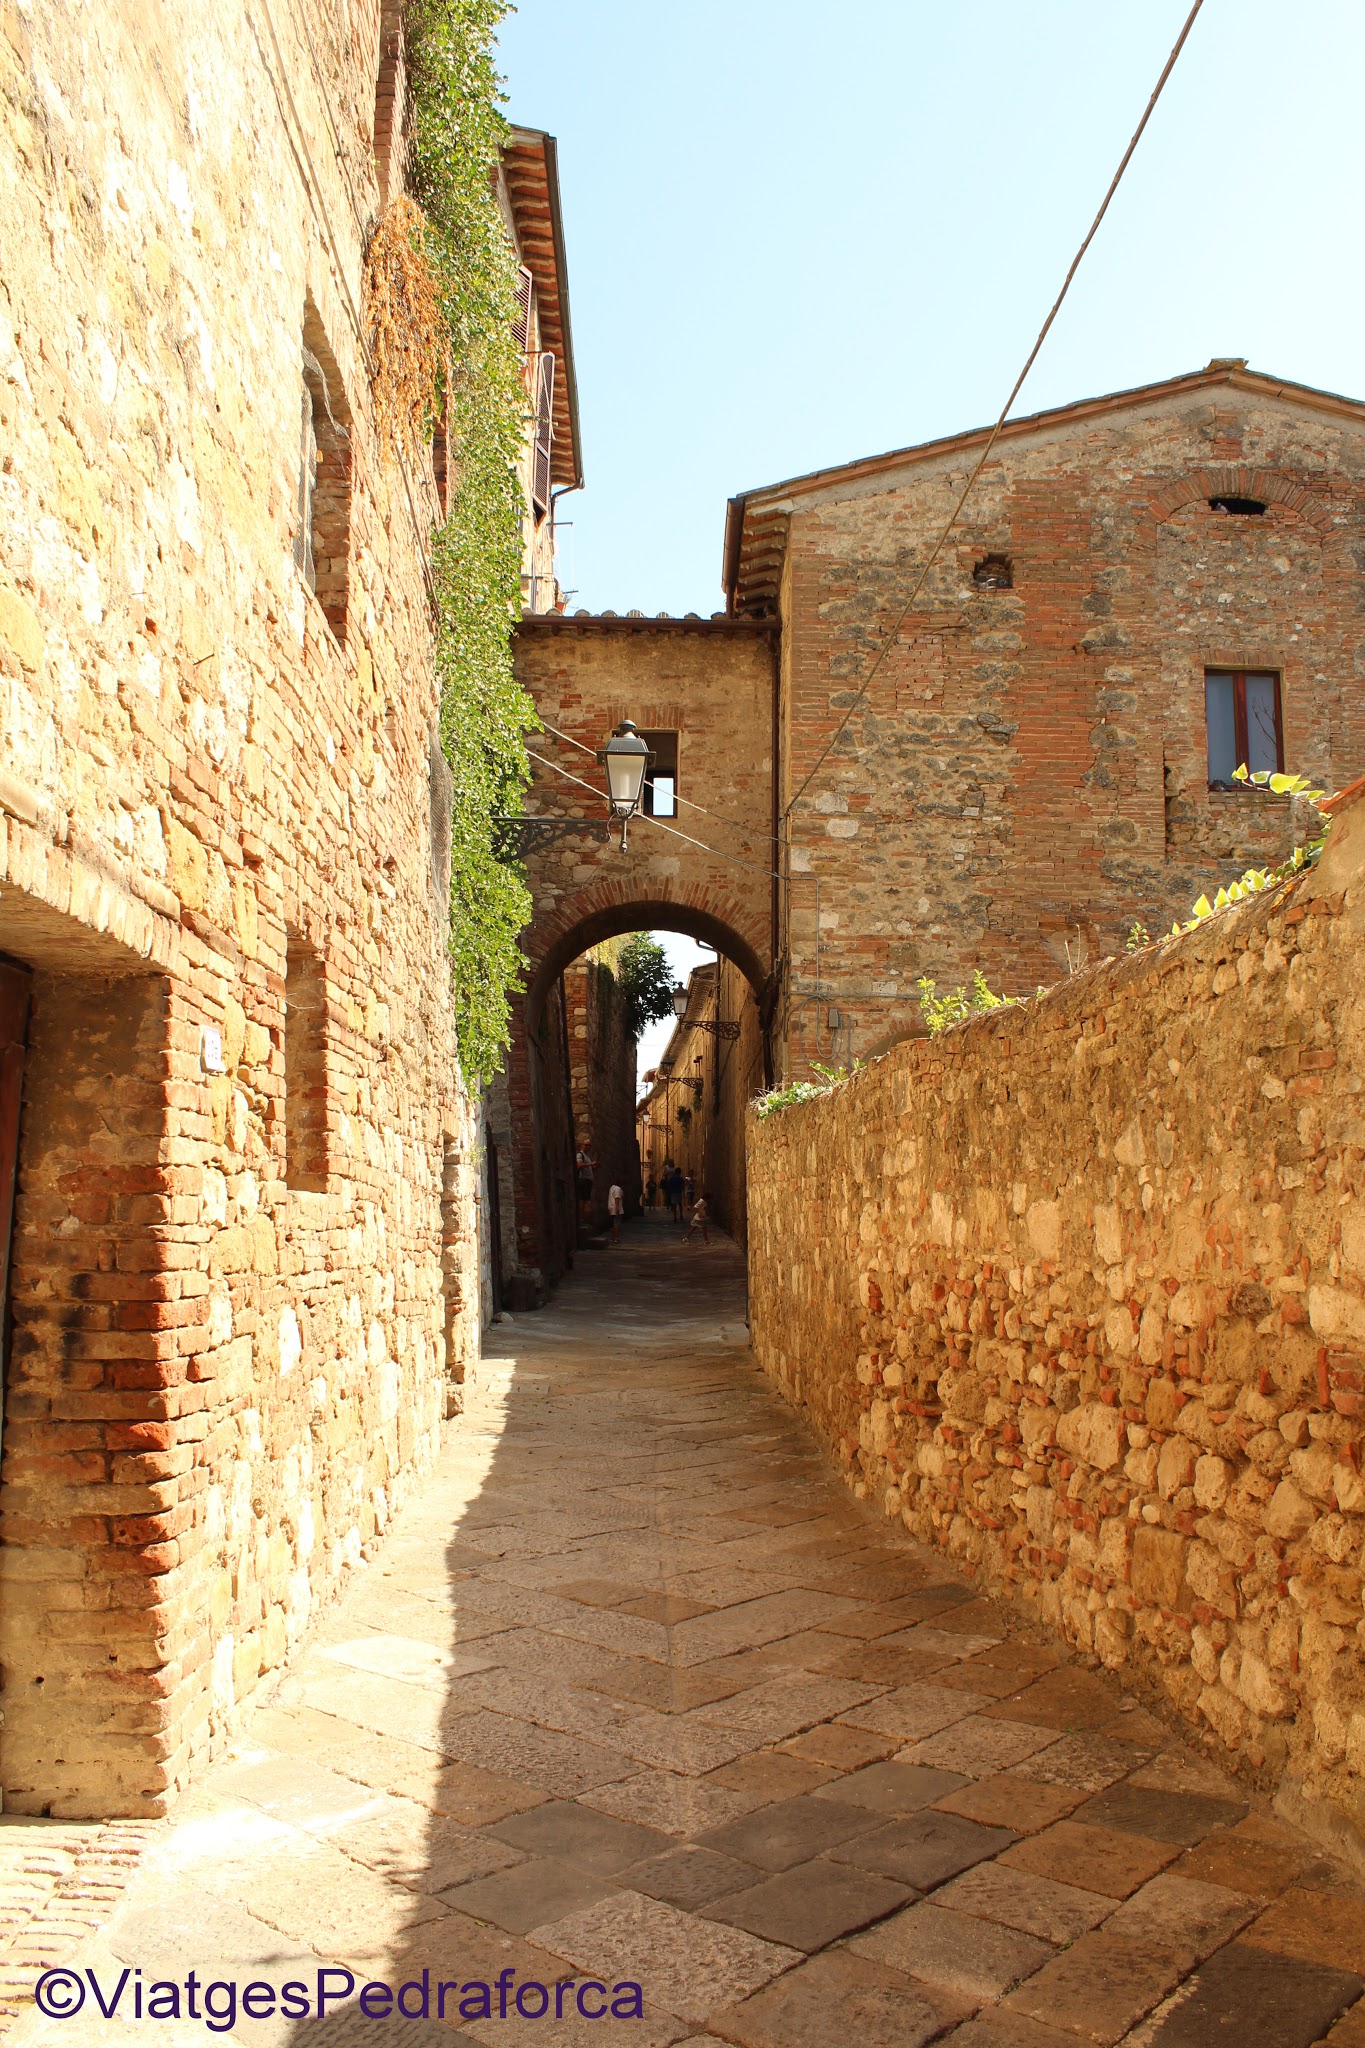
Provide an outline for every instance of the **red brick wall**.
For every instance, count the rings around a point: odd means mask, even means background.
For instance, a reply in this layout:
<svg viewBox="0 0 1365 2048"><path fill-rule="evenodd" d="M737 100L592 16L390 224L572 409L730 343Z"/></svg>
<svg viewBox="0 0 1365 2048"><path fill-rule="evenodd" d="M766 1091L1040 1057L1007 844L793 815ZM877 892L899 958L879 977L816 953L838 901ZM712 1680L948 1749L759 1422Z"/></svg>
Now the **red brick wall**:
<svg viewBox="0 0 1365 2048"><path fill-rule="evenodd" d="M1359 623L1365 511L1365 433L1357 423L1232 388L1201 391L1024 436L996 455L843 739L792 813L784 928L791 961L780 1014L790 1067L870 1049L916 1024L915 979L966 980L977 965L1010 992L1054 981L1073 961L1121 950L1132 919L1161 931L1209 884L1279 856L1292 841L1287 803L1262 795L1228 797L1206 789L1204 666L1277 669L1282 675L1286 763L1336 788L1365 766ZM794 499L783 588L784 800L792 797L835 728L906 595L974 454L967 450ZM1013 589L979 589L972 569L989 552L1013 560ZM1263 518L1211 511L1217 494L1267 499ZM853 1029L830 1033L830 1004Z"/></svg>
<svg viewBox="0 0 1365 2048"><path fill-rule="evenodd" d="M51 88L72 111L56 185L12 126L0 138L6 205L8 515L0 542L0 949L36 969L16 1208L0 1550L1 1777L7 1810L75 1816L159 1811L236 1726L241 1706L378 1537L435 1448L452 1359L477 1334L459 1231L472 1232L470 1116L455 1074L443 877L434 881L430 740L437 705L422 557L435 504L429 472L401 476L376 442L357 324L365 228L378 200L371 141L380 32L377 0L345 9L347 34L289 48L288 89L249 9L94 2L16 17L0 43L0 88L12 106ZM295 566L306 307L326 338L351 487L344 641ZM291 1176L285 1110L303 1033L313 1158ZM289 935L317 961L309 1000L290 1017ZM249 152L228 110L252 109Z"/></svg>
<svg viewBox="0 0 1365 2048"><path fill-rule="evenodd" d="M638 1204L638 1153L634 1125L636 1047L626 1030L624 998L613 968L620 945L608 942L569 966L562 979L566 1005L571 1075L570 1088L577 1143L587 1143L595 1161L593 1197L588 1220L595 1231L606 1227L608 1190L613 1183L620 1183L632 1214Z"/></svg>

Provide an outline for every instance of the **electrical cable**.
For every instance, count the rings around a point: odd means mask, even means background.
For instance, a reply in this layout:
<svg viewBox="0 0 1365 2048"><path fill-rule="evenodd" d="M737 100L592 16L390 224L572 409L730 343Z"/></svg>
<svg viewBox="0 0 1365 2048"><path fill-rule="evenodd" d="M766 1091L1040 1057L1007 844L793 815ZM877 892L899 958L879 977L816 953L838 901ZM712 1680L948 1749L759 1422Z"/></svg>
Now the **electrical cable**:
<svg viewBox="0 0 1365 2048"><path fill-rule="evenodd" d="M1070 265L1060 289L974 467L909 596L883 640L856 695L827 744L784 809L783 816L788 818L847 728L866 695L898 635L986 463L1066 297L1078 269L1101 224L1204 2L1195 0L1095 216Z"/></svg>
<svg viewBox="0 0 1365 2048"><path fill-rule="evenodd" d="M753 836L753 821L742 821L727 814L717 812L681 795L675 790L673 799L678 804L732 826ZM541 728L556 738L596 758L596 750L570 735L554 727L541 716ZM772 833L755 835L772 839Z"/></svg>
<svg viewBox="0 0 1365 2048"><path fill-rule="evenodd" d="M635 820L651 825L721 860L729 862L768 879L782 879L774 870L765 869L754 863L715 848L646 813L634 813ZM602 794L600 788L528 748L528 758L558 774L600 799Z"/></svg>

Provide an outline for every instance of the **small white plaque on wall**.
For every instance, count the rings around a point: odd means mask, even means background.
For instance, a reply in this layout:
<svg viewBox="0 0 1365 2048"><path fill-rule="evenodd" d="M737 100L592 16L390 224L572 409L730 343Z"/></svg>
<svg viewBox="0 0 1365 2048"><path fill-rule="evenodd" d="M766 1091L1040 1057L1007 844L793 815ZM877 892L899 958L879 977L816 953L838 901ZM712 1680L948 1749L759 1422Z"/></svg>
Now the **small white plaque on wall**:
<svg viewBox="0 0 1365 2048"><path fill-rule="evenodd" d="M204 1072L211 1074L221 1074L224 1070L223 1042L221 1030L217 1027L205 1025L201 1030L201 1066Z"/></svg>

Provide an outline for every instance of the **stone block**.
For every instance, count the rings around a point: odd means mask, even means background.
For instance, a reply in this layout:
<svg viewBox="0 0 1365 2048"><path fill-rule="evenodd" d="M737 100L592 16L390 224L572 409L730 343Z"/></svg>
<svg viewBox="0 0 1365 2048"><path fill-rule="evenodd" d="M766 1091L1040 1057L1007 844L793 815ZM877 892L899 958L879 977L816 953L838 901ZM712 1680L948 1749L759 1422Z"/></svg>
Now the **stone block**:
<svg viewBox="0 0 1365 2048"><path fill-rule="evenodd" d="M1179 1605L1185 1583L1187 1548L1186 1541L1176 1531L1142 1525L1134 1533L1130 1578L1134 1598L1140 1606L1172 1611Z"/></svg>

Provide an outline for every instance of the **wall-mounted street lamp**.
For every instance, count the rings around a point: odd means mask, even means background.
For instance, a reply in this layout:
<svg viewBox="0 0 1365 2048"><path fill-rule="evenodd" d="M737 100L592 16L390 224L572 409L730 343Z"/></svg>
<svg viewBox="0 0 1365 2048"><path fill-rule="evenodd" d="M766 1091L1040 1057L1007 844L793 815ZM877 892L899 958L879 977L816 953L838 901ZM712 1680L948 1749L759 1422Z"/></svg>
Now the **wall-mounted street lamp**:
<svg viewBox="0 0 1365 2048"><path fill-rule="evenodd" d="M639 810L646 772L655 758L631 720L625 718L615 730L605 749L597 751L597 760L606 767L609 802L612 816L621 822L620 850L626 851L628 822Z"/></svg>
<svg viewBox="0 0 1365 2048"><path fill-rule="evenodd" d="M690 1027L728 1041L737 1041L740 1035L740 1024L736 1021L695 1019L690 1022ZM680 1021L685 1020L689 998L689 989L680 983L672 990L672 1004L675 1015Z"/></svg>

